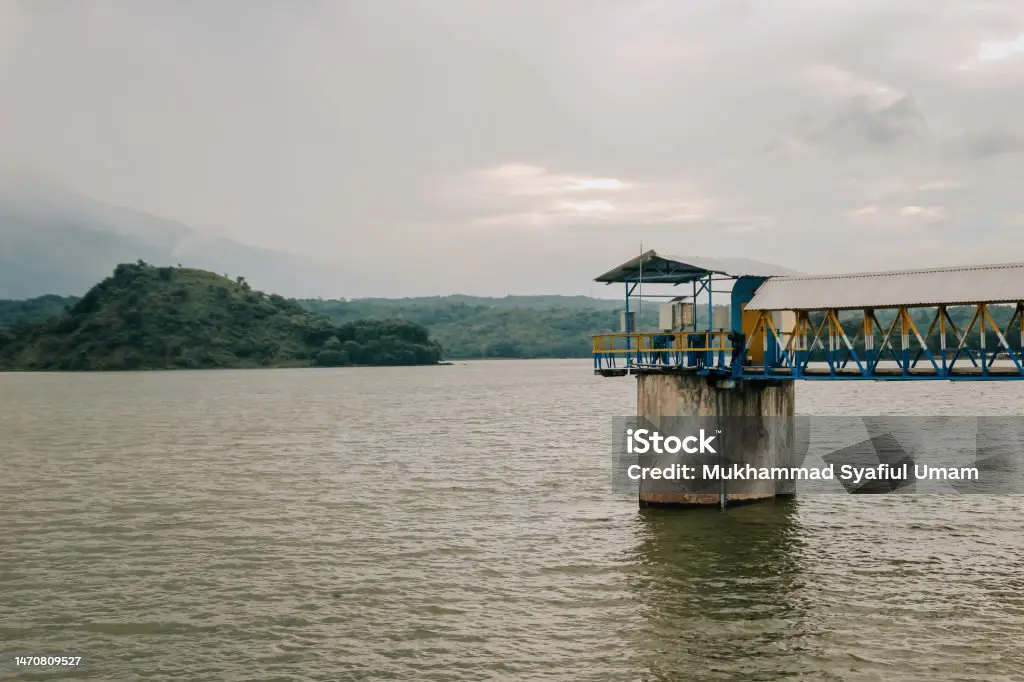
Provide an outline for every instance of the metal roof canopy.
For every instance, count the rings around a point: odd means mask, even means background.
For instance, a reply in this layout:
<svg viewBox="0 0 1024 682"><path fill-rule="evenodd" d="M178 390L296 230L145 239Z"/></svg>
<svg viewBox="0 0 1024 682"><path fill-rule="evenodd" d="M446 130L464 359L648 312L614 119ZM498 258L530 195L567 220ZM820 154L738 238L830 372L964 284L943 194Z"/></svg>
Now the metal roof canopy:
<svg viewBox="0 0 1024 682"><path fill-rule="evenodd" d="M752 276L767 277L800 274L795 271L751 259L733 258L682 257L658 254L655 250L650 250L596 278L596 282L610 283L625 282L638 282L642 279L644 283L678 284L696 281L713 274L718 274L731 277Z"/></svg>
<svg viewBox="0 0 1024 682"><path fill-rule="evenodd" d="M1024 300L1024 263L1010 264L978 265L929 269L773 278L762 284L746 307L750 310L800 310L804 311L834 309L892 308L902 306L930 306L987 303L1006 303Z"/></svg>

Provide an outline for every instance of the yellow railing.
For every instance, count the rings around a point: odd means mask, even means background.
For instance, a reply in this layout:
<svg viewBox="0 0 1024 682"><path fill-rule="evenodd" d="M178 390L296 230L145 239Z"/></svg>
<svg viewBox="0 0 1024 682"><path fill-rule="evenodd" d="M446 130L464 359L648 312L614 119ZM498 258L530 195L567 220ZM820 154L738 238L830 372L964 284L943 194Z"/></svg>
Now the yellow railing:
<svg viewBox="0 0 1024 682"><path fill-rule="evenodd" d="M728 339L729 331L700 331L698 332L663 332L617 333L594 335L592 339L594 353L628 354L642 352L718 352L731 351L731 345ZM697 337L703 337L703 343L698 346L688 345Z"/></svg>
<svg viewBox="0 0 1024 682"><path fill-rule="evenodd" d="M661 332L615 333L592 336L594 366L596 370L617 369L640 366L685 367L728 367L732 349L728 331L704 331L700 332Z"/></svg>

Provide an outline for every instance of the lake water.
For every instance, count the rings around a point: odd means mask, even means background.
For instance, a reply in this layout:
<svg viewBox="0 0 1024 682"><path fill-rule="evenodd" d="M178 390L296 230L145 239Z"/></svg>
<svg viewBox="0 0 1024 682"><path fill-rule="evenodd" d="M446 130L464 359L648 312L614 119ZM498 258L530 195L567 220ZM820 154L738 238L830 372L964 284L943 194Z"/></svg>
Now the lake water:
<svg viewBox="0 0 1024 682"><path fill-rule="evenodd" d="M437 367L109 374L0 374L0 651L81 654L87 666L62 676L102 680L791 680L1024 680L1024 498L1008 496L822 496L719 511L640 512L635 500L611 494L611 418L635 413L635 380L594 378L588 361L495 361ZM806 383L797 386L798 413L807 414L1010 414L1021 411L1024 385L967 383Z"/></svg>

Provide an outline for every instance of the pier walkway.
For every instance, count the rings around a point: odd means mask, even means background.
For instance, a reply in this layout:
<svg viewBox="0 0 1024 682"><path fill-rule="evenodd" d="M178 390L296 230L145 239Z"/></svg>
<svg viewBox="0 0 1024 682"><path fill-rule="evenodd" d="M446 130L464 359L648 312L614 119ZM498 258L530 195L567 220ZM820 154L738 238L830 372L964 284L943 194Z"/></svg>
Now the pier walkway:
<svg viewBox="0 0 1024 682"><path fill-rule="evenodd" d="M1024 264L986 265L900 271L808 276L747 259L678 258L649 251L595 279L606 284L624 283L626 296L621 332L593 336L593 371L604 376L675 372L756 380L1024 380ZM659 306L659 330L639 331L635 322L638 299L670 299ZM650 293L671 286L670 293Z"/></svg>

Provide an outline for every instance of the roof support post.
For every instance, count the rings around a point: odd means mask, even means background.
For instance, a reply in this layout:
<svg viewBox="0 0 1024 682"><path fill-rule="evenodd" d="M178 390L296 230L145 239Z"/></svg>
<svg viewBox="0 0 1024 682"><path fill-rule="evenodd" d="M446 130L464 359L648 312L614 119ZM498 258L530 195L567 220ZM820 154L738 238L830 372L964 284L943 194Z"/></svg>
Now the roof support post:
<svg viewBox="0 0 1024 682"><path fill-rule="evenodd" d="M985 318L987 314L987 304L979 303L977 307L977 315L979 316L980 328L980 350L982 365L982 376L987 378L989 365L987 360L986 335L986 331Z"/></svg>
<svg viewBox="0 0 1024 682"><path fill-rule="evenodd" d="M710 350L712 346L713 312L713 286L711 273L708 273L706 280L701 280L706 288L708 295L708 317L705 338L705 354L705 367L713 368L715 360L714 355L714 351ZM696 318L696 305L695 307L695 320Z"/></svg>
<svg viewBox="0 0 1024 682"><path fill-rule="evenodd" d="M796 311L795 327L792 341L793 345L792 375L796 378L802 376L806 342L805 311Z"/></svg>
<svg viewBox="0 0 1024 682"><path fill-rule="evenodd" d="M692 330L695 332L697 329L697 317L696 313L697 295L697 283L695 279L692 283L692 297L694 314L693 315L692 326Z"/></svg>
<svg viewBox="0 0 1024 682"><path fill-rule="evenodd" d="M947 343L946 320L947 314L945 305L939 305L937 309L937 317L939 321L940 333L940 349L942 360L942 368L943 376L948 376L947 359Z"/></svg>
<svg viewBox="0 0 1024 682"><path fill-rule="evenodd" d="M629 300L632 290L627 282L625 285L625 321L626 343L626 350L629 351L631 347L630 333L632 332L630 320ZM628 367L632 364L631 353L627 352L626 357L626 366Z"/></svg>
<svg viewBox="0 0 1024 682"><path fill-rule="evenodd" d="M762 356L763 368L763 372L766 377L769 373L770 362L769 355L769 336L770 316L772 314L768 311L761 311L760 316L760 323L763 327L762 341L763 345Z"/></svg>
<svg viewBox="0 0 1024 682"><path fill-rule="evenodd" d="M862 314L863 319L862 326L865 348L865 362L867 370L863 375L868 376L873 372L874 340L873 311L870 309L865 309Z"/></svg>
<svg viewBox="0 0 1024 682"><path fill-rule="evenodd" d="M1024 302L1018 300L1016 313L1018 317L1019 331L1019 358L1023 366L1024 364Z"/></svg>
<svg viewBox="0 0 1024 682"><path fill-rule="evenodd" d="M906 306L901 305L898 309L898 316L900 320L901 328L901 356L903 373L904 377L909 375L909 341L908 318L908 314Z"/></svg>

